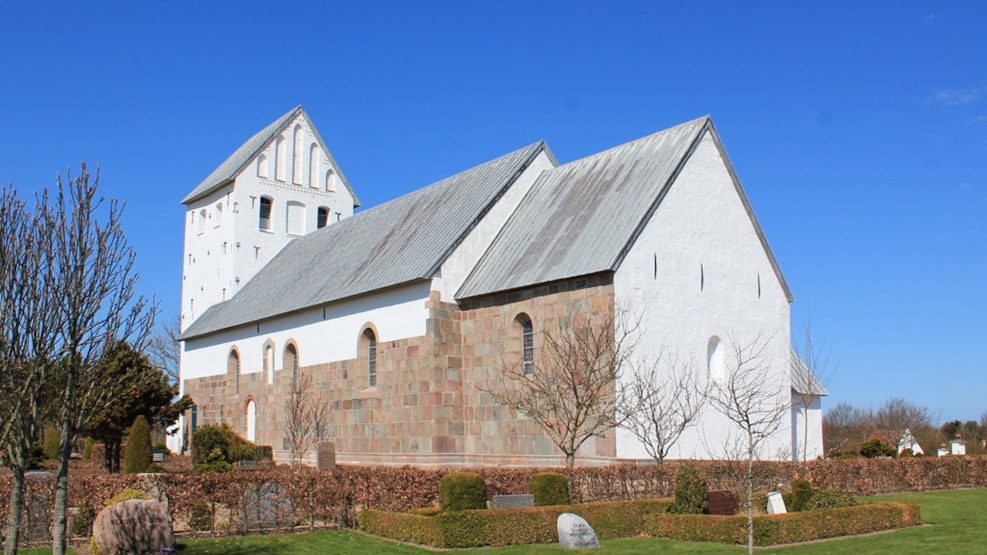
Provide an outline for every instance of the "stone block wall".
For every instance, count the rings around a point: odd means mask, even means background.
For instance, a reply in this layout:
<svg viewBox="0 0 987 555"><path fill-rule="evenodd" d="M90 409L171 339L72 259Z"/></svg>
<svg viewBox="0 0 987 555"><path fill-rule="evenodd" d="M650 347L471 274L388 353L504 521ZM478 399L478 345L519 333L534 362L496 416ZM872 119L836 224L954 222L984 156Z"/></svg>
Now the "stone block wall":
<svg viewBox="0 0 987 555"><path fill-rule="evenodd" d="M465 302L462 306L444 301L438 291L433 291L427 303L426 335L377 343L377 386L369 387L367 349L359 349L358 358L303 366L298 373L311 376L313 396L332 407L328 439L334 442L339 463L445 465L476 464L559 465L565 459L536 422L496 403L488 391L503 386L503 367L520 359L520 329L515 320L521 312L533 320L536 358L544 333L554 333L561 327L585 325L590 319L613 310L613 287L610 275L596 275ZM278 368L272 384L262 372L240 375L238 392L233 374L186 380L185 389L197 403L198 424L225 422L246 437L248 399L256 403L256 443L273 447L277 461L289 460L282 424L284 402L290 390L291 372ZM576 460L580 464L610 462L615 455L614 439L609 432L606 437L588 440ZM305 345L297 345L300 360L305 360Z"/></svg>

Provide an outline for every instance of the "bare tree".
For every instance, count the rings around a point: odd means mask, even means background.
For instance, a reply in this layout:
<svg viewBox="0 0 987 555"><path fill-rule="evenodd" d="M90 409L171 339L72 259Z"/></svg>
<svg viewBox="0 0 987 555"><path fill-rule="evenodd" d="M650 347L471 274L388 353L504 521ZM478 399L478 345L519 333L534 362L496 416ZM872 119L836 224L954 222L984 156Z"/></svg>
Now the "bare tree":
<svg viewBox="0 0 987 555"><path fill-rule="evenodd" d="M810 315L805 323L800 340L794 341L790 355L790 369L793 405L801 409L803 426L802 424L799 452L792 454L805 465L808 458L809 422L809 409L824 396L827 395L826 387L836 369L830 365L830 350L825 341L815 342L812 331L812 320Z"/></svg>
<svg viewBox="0 0 987 555"><path fill-rule="evenodd" d="M317 400L313 394L311 377L306 374L296 374L292 379L284 406L284 411L282 417L282 426L286 435L291 454L291 463L293 467L300 463L305 454L316 440L328 436L331 413L331 406L326 402Z"/></svg>
<svg viewBox="0 0 987 555"><path fill-rule="evenodd" d="M893 446L897 449L904 439L906 430L911 432L914 438L928 447L934 444L936 430L932 423L935 419L927 407L906 401L900 398L892 397L885 401L874 413L874 424L877 429L891 433L895 442Z"/></svg>
<svg viewBox="0 0 987 555"><path fill-rule="evenodd" d="M180 331L180 315L168 320L163 320L158 323L145 349L145 353L153 365L163 371L172 384L178 384L180 379L180 345L179 341Z"/></svg>
<svg viewBox="0 0 987 555"><path fill-rule="evenodd" d="M873 416L872 411L858 408L846 402L841 402L825 412L823 420L824 446L826 456L832 457L848 451L856 451L869 434L874 431Z"/></svg>
<svg viewBox="0 0 987 555"><path fill-rule="evenodd" d="M56 340L60 322L55 308L57 289L51 265L53 234L45 194L37 195L33 214L28 209L26 203L18 198L16 190L12 186L3 189L0 201L0 284L0 404L4 407L0 414L0 443L7 455L12 475L5 553L12 554L18 550L20 522L23 504L24 473L32 443L40 434L45 423L51 418L56 380Z"/></svg>
<svg viewBox="0 0 987 555"><path fill-rule="evenodd" d="M672 447L686 430L695 424L705 401L704 396L698 386L694 364L678 364L676 360L664 361L665 357L659 354L652 360L636 365L622 384L619 407L620 425L633 433L644 446L646 451L658 464L662 464Z"/></svg>
<svg viewBox="0 0 987 555"><path fill-rule="evenodd" d="M94 416L101 414L122 395L119 386L128 376L106 364L118 342L127 341L138 351L142 350L153 323L156 306L134 292L138 276L133 268L135 252L127 242L120 224L123 205L114 199L103 207L103 199L97 197L98 171L93 183L83 163L80 175L73 179L69 174L64 184L59 175L54 207L55 239L53 261L58 281L59 304L63 326L61 338L63 375L59 405L61 434L56 473L53 554L65 555L66 545L68 463L72 446L80 431L86 427Z"/></svg>
<svg viewBox="0 0 987 555"><path fill-rule="evenodd" d="M619 322L613 310L596 315L583 325L563 328L555 332L543 332L541 355L530 372L524 361L505 361L501 369L506 382L503 389L486 391L499 403L526 415L540 425L566 458L566 467L573 467L578 449L591 437L600 436L618 424L616 385L618 376L627 363L635 344L636 325Z"/></svg>
<svg viewBox="0 0 987 555"><path fill-rule="evenodd" d="M745 492L745 505L748 523L748 552L753 554L753 499L754 479L753 464L765 442L781 428L785 413L789 410L787 392L788 382L771 369L771 357L766 352L769 341L760 336L748 343L741 343L731 337L730 345L732 358L728 363L723 376L714 377L706 394L710 405L735 425L740 432L739 450L746 459Z"/></svg>

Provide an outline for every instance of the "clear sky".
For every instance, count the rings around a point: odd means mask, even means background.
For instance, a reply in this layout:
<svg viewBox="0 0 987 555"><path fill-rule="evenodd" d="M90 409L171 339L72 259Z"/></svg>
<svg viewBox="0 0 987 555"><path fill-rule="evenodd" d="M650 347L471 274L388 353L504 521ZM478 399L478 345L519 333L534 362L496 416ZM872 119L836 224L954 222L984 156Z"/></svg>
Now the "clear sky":
<svg viewBox="0 0 987 555"><path fill-rule="evenodd" d="M10 2L0 21L0 182L14 181L23 193L55 183L55 172L83 161L102 164L102 193L127 200L125 228L138 256L142 292L159 296L164 318L174 318L179 310L184 209L179 201L247 138L298 104L304 105L362 201L370 207L543 138L562 163L710 113L794 294L793 331L800 328L811 310L815 340L827 339L835 368L824 407L840 401L876 406L891 395L926 405L944 420L977 418L987 405L987 147L987 2L963 2L310 2L209 2Z"/></svg>

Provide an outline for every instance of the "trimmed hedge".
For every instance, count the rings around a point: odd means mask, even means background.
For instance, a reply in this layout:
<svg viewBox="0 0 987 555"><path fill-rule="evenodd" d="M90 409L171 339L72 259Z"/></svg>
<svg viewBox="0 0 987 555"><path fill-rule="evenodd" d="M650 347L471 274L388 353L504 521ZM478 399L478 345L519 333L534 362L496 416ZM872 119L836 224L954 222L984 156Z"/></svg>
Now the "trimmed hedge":
<svg viewBox="0 0 987 555"><path fill-rule="evenodd" d="M440 500L442 509L446 511L457 511L486 508L487 494L487 488L485 482L481 476L474 472L452 472L443 476L440 482Z"/></svg>
<svg viewBox="0 0 987 555"><path fill-rule="evenodd" d="M761 546L801 542L825 538L861 534L922 524L919 506L914 503L873 503L852 507L773 515L757 516L754 520L754 544ZM747 544L747 519L743 516L724 517L720 516L695 515L653 514L645 516L645 533L650 536L689 541L708 541L735 544Z"/></svg>
<svg viewBox="0 0 987 555"><path fill-rule="evenodd" d="M582 505L559 505L547 507L477 510L452 513L444 512L431 517L366 509L360 513L359 522L360 529L370 534L441 548L454 548L545 543L557 542L557 517L564 512L573 512L586 519L600 539L607 539L636 536L642 534L646 515L665 511L672 501L668 499L594 503Z"/></svg>
<svg viewBox="0 0 987 555"><path fill-rule="evenodd" d="M535 506L567 505L571 503L568 480L563 474L555 472L539 472L532 475L530 486L530 492L534 497L534 502Z"/></svg>

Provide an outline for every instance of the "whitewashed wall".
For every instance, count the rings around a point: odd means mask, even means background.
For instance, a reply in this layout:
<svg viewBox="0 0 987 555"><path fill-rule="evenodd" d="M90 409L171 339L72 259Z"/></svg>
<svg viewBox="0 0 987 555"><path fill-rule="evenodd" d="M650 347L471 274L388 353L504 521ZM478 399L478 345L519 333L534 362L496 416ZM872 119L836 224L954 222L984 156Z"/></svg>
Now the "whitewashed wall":
<svg viewBox="0 0 987 555"><path fill-rule="evenodd" d="M789 348L789 304L713 139L707 134L672 186L653 217L615 274L614 288L617 306L642 317L642 342L636 355L640 360L660 353L681 363L693 363L702 384L710 384L707 365L709 340L716 335L729 347L731 341L747 344L758 339L767 342L766 352L775 384L765 384L773 390L778 403L788 404L791 390L787 364ZM733 425L707 406L699 425L687 433L674 448L669 458L720 458L727 455L727 446L739 433ZM759 455L766 458L789 458L792 451L789 411L783 412L783 425ZM649 458L643 447L629 431L617 429L618 458L644 459Z"/></svg>
<svg viewBox="0 0 987 555"><path fill-rule="evenodd" d="M455 294L472 271L477 263L538 177L543 171L552 168L554 164L546 152L542 151L515 181L494 206L468 234L462 242L441 266L441 278L433 280L433 289L440 291L444 301L451 302Z"/></svg>
<svg viewBox="0 0 987 555"><path fill-rule="evenodd" d="M426 308L430 286L426 281L335 303L324 308L316 308L264 322L258 325L248 325L184 342L181 365L183 380L223 374L226 370L227 356L235 345L240 354L242 374L263 372L263 346L269 341L274 342L276 369L280 370L284 347L290 339L297 345L300 365L304 366L356 358L359 335L367 323L373 323L378 333L378 342L425 336L428 312Z"/></svg>
<svg viewBox="0 0 987 555"><path fill-rule="evenodd" d="M289 201L304 204L304 234L316 231L318 207L330 208L329 224L353 214L353 197L339 178L339 168L332 165L328 153L318 146L317 177L314 183L310 181L311 163L310 146L317 143L312 127L306 118L300 115L281 133L285 144L285 170L283 182L275 179L275 142L257 153L230 185L187 206L185 227L185 254L183 262L182 329L186 328L210 306L231 297L287 244L294 237L287 231L287 208ZM260 196L267 196L273 199L270 231L260 230L259 225ZM300 177L296 180L293 176L294 141L293 130L298 124L302 131ZM267 158L267 177L259 177L258 162L261 155ZM333 172L333 191L327 190L324 175L330 168ZM200 227L201 214L204 209L206 214L205 225Z"/></svg>

